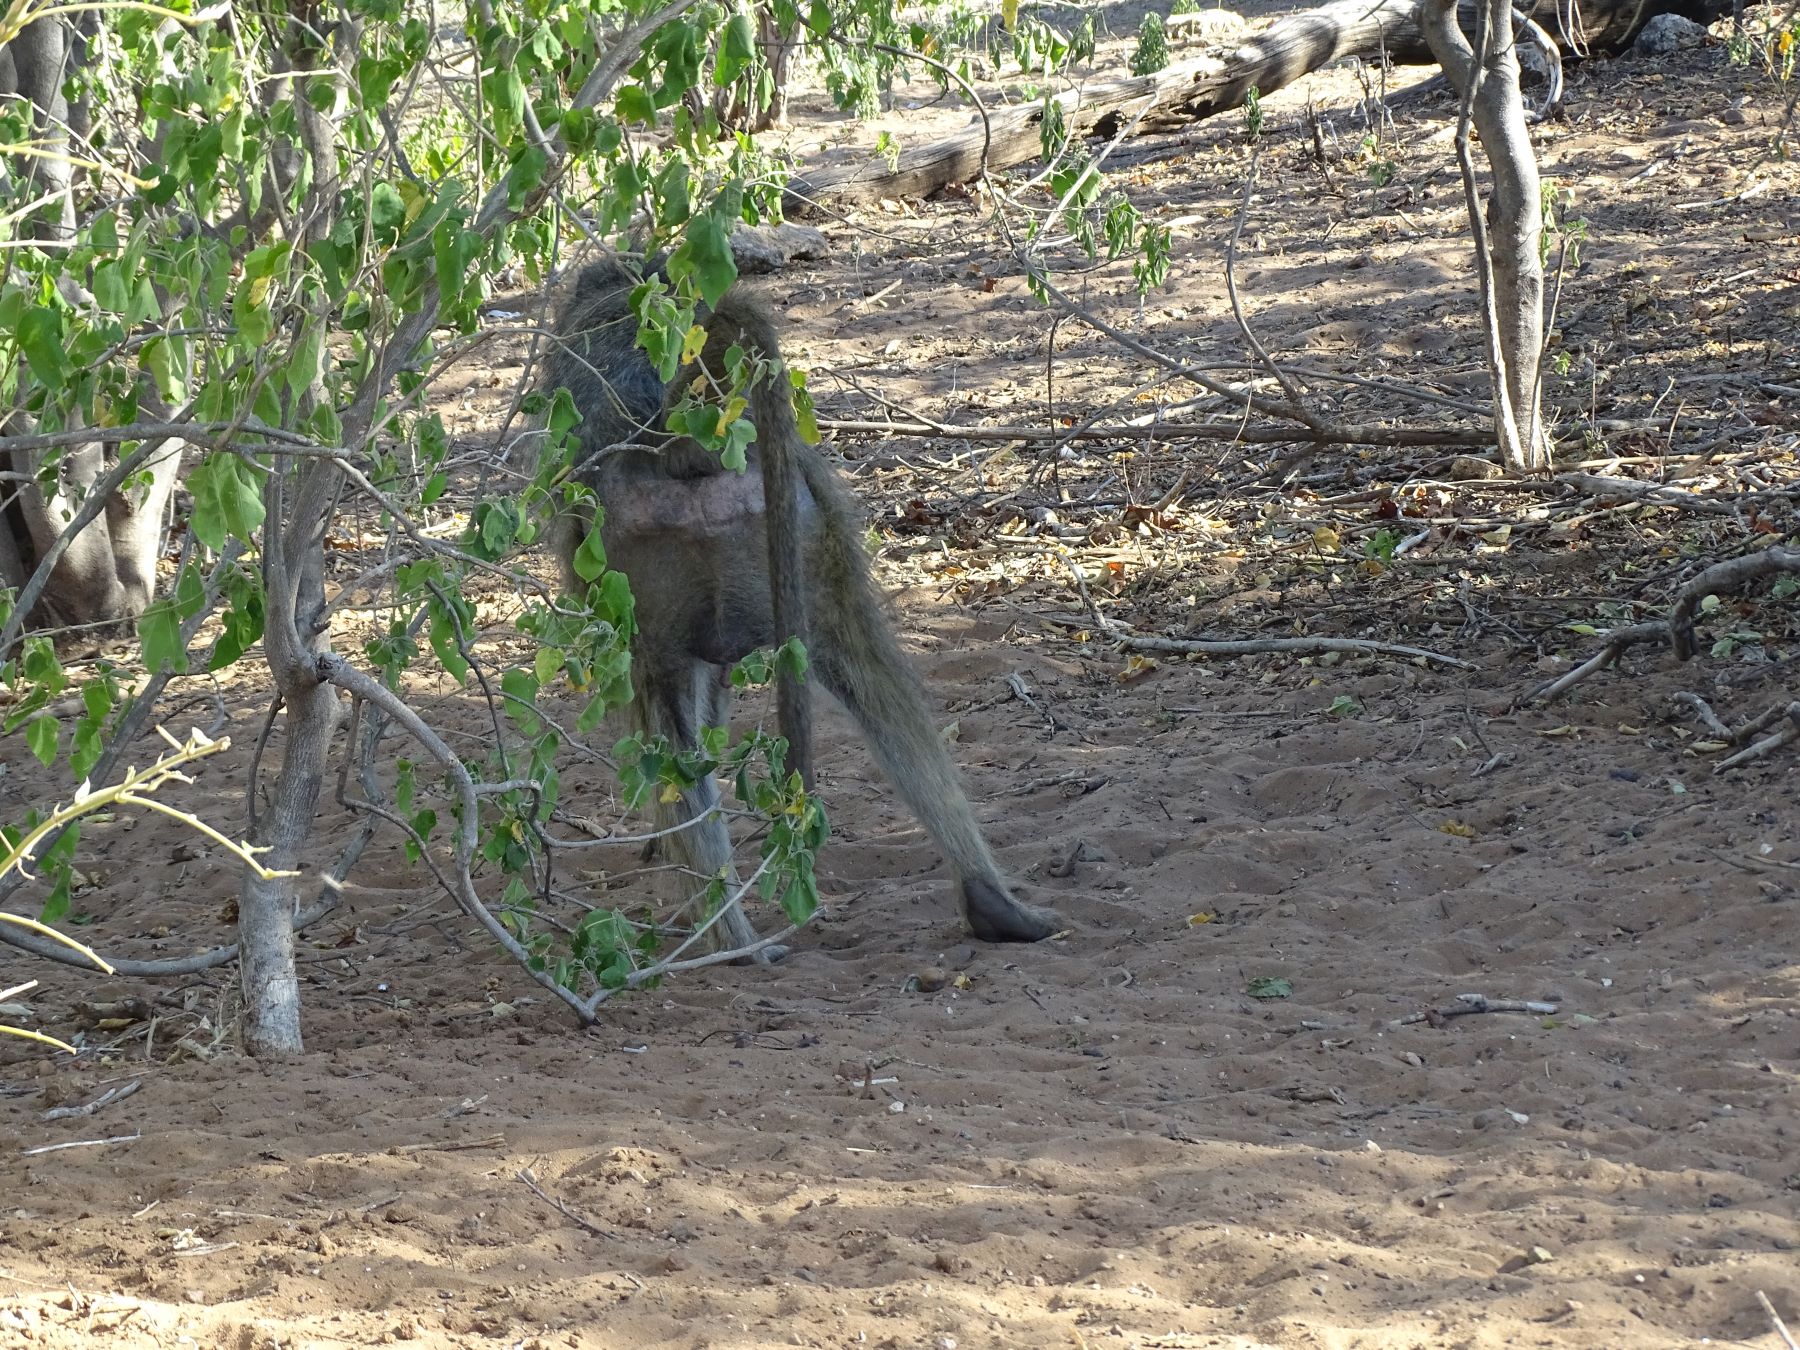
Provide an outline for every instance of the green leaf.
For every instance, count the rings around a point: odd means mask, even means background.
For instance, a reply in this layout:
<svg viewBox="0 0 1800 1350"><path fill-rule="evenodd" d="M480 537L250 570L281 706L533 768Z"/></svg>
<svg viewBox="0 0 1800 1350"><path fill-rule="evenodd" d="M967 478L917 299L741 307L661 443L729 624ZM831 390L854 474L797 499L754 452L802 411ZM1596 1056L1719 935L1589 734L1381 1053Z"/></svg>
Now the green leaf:
<svg viewBox="0 0 1800 1350"><path fill-rule="evenodd" d="M205 603L205 593L204 584L196 568L188 566L182 569L174 590L174 605L178 616L183 622L191 618L201 610Z"/></svg>
<svg viewBox="0 0 1800 1350"><path fill-rule="evenodd" d="M210 456L189 475L188 484L194 503L190 526L197 538L215 551L222 549L228 534L248 544L264 520L264 506L251 470L231 452L218 452Z"/></svg>
<svg viewBox="0 0 1800 1350"><path fill-rule="evenodd" d="M38 915L39 923L54 924L66 917L70 907L71 865L65 860L54 869L54 884Z"/></svg>
<svg viewBox="0 0 1800 1350"><path fill-rule="evenodd" d="M806 385L805 372L789 369L789 378L792 388L792 398L795 421L802 441L808 445L818 445L821 440L821 433L817 422L816 409Z"/></svg>
<svg viewBox="0 0 1800 1350"><path fill-rule="evenodd" d="M96 303L104 310L116 315L124 315L129 311L132 301L131 285L122 265L117 261L107 261L96 266L93 275L93 290Z"/></svg>
<svg viewBox="0 0 1800 1350"><path fill-rule="evenodd" d="M716 305L738 276L728 236L714 217L707 214L695 217L689 224L685 243L677 254L685 253L687 263L697 283L702 297L708 305ZM672 257L671 272L675 271Z"/></svg>
<svg viewBox="0 0 1800 1350"><path fill-rule="evenodd" d="M60 725L56 718L44 714L26 725L26 737L28 746L33 754L45 768L50 767L56 760L60 736Z"/></svg>
<svg viewBox="0 0 1800 1350"><path fill-rule="evenodd" d="M15 334L15 340L30 364L32 375L38 383L49 389L60 389L67 380L68 372L64 355L65 346L62 317L59 311L45 306L38 306L28 310L21 316Z"/></svg>
<svg viewBox="0 0 1800 1350"><path fill-rule="evenodd" d="M540 684L532 672L519 669L509 669L501 675L501 688L508 697L506 707L508 714L528 736L535 736L543 724L534 714Z"/></svg>
<svg viewBox="0 0 1800 1350"><path fill-rule="evenodd" d="M284 374L288 389L295 398L302 397L321 374L324 351L324 334L323 325L315 323L307 325L291 354Z"/></svg>
<svg viewBox="0 0 1800 1350"><path fill-rule="evenodd" d="M656 106L649 91L639 84L630 84L621 89L616 96L615 105L616 114L621 122L650 124L656 120Z"/></svg>
<svg viewBox="0 0 1800 1350"><path fill-rule="evenodd" d="M534 674L540 686L550 683L563 668L565 660L565 656L562 650L554 647L541 647L534 657Z"/></svg>
<svg viewBox="0 0 1800 1350"><path fill-rule="evenodd" d="M754 60L756 53L756 34L749 14L740 10L731 15L720 38L714 73L714 84L721 88L730 85Z"/></svg>
<svg viewBox="0 0 1800 1350"><path fill-rule="evenodd" d="M145 667L153 672L167 668L179 673L188 669L180 631L181 624L173 602L164 597L149 605L138 620L138 630Z"/></svg>
<svg viewBox="0 0 1800 1350"><path fill-rule="evenodd" d="M187 401L187 390L182 358L185 352L178 349L175 339L154 338L144 344L139 356L140 366L150 374L159 394L165 401L173 403Z"/></svg>
<svg viewBox="0 0 1800 1350"><path fill-rule="evenodd" d="M390 246L398 241L406 223L406 208L400 193L392 184L383 182L375 185L370 194L369 219L378 243Z"/></svg>
<svg viewBox="0 0 1800 1350"><path fill-rule="evenodd" d="M600 578L606 570L606 557L600 527L597 521L587 534L572 560L573 569L582 581L590 585Z"/></svg>
<svg viewBox="0 0 1800 1350"><path fill-rule="evenodd" d="M1293 988L1290 980L1280 977L1258 977L1250 982L1247 989L1249 996L1262 1000L1281 999L1291 996Z"/></svg>

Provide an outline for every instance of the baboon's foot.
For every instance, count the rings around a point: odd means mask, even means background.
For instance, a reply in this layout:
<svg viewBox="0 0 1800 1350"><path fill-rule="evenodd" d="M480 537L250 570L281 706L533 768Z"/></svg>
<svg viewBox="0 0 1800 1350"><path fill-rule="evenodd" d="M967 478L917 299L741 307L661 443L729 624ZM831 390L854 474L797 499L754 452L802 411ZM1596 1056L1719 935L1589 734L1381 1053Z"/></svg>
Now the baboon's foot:
<svg viewBox="0 0 1800 1350"><path fill-rule="evenodd" d="M983 878L965 877L961 883L965 904L965 915L970 932L980 940L993 943L1010 942L1036 942L1048 937L1063 926L1052 912L1022 904L995 882Z"/></svg>

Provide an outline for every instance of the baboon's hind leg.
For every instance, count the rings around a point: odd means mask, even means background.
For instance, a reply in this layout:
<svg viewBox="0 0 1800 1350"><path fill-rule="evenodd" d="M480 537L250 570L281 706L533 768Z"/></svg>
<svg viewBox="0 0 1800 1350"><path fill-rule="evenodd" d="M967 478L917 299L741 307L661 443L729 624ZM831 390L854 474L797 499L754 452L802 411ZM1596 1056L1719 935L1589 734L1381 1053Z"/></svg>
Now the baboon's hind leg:
<svg viewBox="0 0 1800 1350"><path fill-rule="evenodd" d="M833 532L824 540L810 598L812 621L812 670L857 721L883 773L943 851L956 874L959 907L970 933L986 942L1034 942L1049 936L1060 927L1051 913L1020 903L1011 893L980 830L953 763L930 714L924 692L910 662L881 613L880 602L856 551L861 545L845 532Z"/></svg>
<svg viewBox="0 0 1800 1350"><path fill-rule="evenodd" d="M730 690L722 685L717 667L695 660L673 670L645 671L635 698L634 715L640 727L650 736L663 735L673 747L690 751L698 748L700 725L728 725ZM710 774L691 787L682 789L667 802L658 791L652 813L659 836L657 852L705 878L724 876L728 897L736 893L738 883L728 826L719 809L721 801L716 779ZM739 903L728 898L726 912L720 915L709 933L713 950L732 950L753 945L759 937ZM756 952L752 958L759 963L779 961L789 949L773 944Z"/></svg>

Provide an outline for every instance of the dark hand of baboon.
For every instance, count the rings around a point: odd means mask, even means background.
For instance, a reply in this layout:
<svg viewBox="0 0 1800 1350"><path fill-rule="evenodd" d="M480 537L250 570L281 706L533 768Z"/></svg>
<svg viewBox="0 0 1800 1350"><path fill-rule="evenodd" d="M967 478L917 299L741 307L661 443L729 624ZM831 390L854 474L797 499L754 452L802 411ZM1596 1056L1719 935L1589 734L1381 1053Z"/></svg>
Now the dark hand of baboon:
<svg viewBox="0 0 1800 1350"><path fill-rule="evenodd" d="M945 854L956 875L958 904L971 934L989 942L1037 941L1057 930L1055 918L1014 898L985 842L912 667L891 631L861 543L858 504L824 458L801 438L771 312L754 291L736 286L704 319L708 338L697 364L722 377L724 351L734 345L758 353L773 367L748 393L757 437L746 453L751 473L730 473L702 446L663 431L663 417L694 372L690 367L666 390L637 342L628 296L637 279L616 261L584 269L559 311L547 383L568 388L581 415L575 473L603 506L601 533L609 566L627 575L637 604L631 718L638 731L693 749L702 725L724 726L729 717L729 668L753 652L797 636L807 645L811 673L856 719L883 771ZM685 825L662 840L673 859L704 876L732 875L731 844L711 779L655 806L659 829ZM810 715L804 682L786 677L778 683L779 724L790 745L789 763L811 786ZM552 542L572 586L574 554L591 522L591 513L571 512L552 530ZM737 948L756 941L747 919L734 909L717 923L721 945Z"/></svg>

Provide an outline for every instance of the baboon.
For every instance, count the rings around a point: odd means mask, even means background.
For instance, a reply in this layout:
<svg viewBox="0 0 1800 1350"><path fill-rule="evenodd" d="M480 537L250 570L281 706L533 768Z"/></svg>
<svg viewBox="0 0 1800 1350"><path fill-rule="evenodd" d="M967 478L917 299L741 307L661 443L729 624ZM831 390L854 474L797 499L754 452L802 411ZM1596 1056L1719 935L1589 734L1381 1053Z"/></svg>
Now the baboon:
<svg viewBox="0 0 1800 1350"><path fill-rule="evenodd" d="M1015 900L983 838L912 667L888 624L860 541L856 500L822 456L800 438L771 311L753 291L735 286L703 320L708 336L698 364L719 375L729 346L757 352L774 367L748 394L756 434L744 473L725 470L714 452L662 430L664 414L695 373L691 367L666 389L636 341L637 324L627 301L637 278L611 260L584 269L559 309L546 383L569 389L580 416L574 474L596 494L608 566L628 576L636 601L632 718L638 730L692 749L700 726L728 724L731 667L755 650L798 636L807 646L810 673L857 721L884 772L955 869L960 911L971 934L987 942L1038 941L1056 930L1053 916ZM658 828L688 826L662 837L671 857L705 876L731 875L731 844L711 778L655 807ZM777 683L781 730L790 743L790 765L812 784L807 684L786 677ZM550 533L568 585L575 586L572 559L592 521L592 512L569 511ZM719 918L722 946L746 947L757 940L748 919L735 909Z"/></svg>

